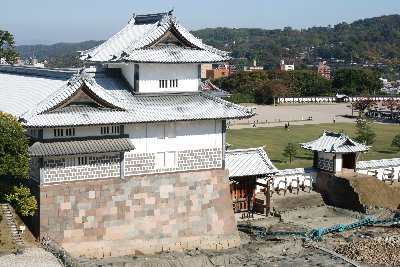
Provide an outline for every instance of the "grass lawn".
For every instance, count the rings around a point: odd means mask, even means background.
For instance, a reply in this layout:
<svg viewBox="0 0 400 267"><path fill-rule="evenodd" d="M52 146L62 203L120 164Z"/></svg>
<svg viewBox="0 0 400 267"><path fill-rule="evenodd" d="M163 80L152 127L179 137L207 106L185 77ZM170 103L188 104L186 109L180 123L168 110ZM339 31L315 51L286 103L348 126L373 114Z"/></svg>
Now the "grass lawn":
<svg viewBox="0 0 400 267"><path fill-rule="evenodd" d="M347 133L351 139L355 137L356 128L355 123L329 123L325 124L300 125L300 126L291 125L290 130L285 131L283 127L250 128L242 129L227 129L227 142L233 145L230 149L251 148L263 146L271 160L278 169L283 169L303 167L308 167L312 166L313 155L311 151L303 149L299 146L296 157L292 163L289 163L287 158L282 155L285 146L290 142L297 144L311 141L316 139L321 135L323 130ZM372 151L362 155L358 160L368 160L400 157L400 153L391 147L391 143L394 136L400 133L400 126L392 124L383 124L373 123L372 127L377 135L376 140L372 145Z"/></svg>

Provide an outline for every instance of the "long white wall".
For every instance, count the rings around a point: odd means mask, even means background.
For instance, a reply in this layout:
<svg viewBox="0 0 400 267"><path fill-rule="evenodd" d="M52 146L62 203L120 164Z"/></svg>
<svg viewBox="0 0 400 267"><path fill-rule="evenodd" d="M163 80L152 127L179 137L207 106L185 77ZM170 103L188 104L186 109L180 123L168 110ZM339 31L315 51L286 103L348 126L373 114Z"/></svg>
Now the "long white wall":
<svg viewBox="0 0 400 267"><path fill-rule="evenodd" d="M198 64L169 64L143 63L139 65L139 92L144 93L167 92L189 92L198 91L199 83ZM124 76L134 89L134 63L129 63L129 64L121 66L122 72ZM160 80L167 80L168 84L167 88L160 88L159 83ZM178 87L170 87L169 80L178 80Z"/></svg>

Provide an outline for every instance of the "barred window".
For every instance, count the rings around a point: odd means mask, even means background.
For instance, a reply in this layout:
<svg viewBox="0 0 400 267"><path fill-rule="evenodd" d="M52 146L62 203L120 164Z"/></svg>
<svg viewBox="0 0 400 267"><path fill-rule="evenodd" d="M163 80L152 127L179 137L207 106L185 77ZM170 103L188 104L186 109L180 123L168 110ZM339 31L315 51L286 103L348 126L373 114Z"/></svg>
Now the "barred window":
<svg viewBox="0 0 400 267"><path fill-rule="evenodd" d="M81 156L77 157L78 161L78 165L87 165L87 156Z"/></svg>

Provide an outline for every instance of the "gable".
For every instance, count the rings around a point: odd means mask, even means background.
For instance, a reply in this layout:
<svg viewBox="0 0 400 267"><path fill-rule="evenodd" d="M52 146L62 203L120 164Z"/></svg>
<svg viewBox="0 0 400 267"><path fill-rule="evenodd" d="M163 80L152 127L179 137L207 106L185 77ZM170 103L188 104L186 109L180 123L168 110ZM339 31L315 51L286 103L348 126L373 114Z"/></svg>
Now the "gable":
<svg viewBox="0 0 400 267"><path fill-rule="evenodd" d="M66 107L72 105L83 105L100 108L121 109L120 108L106 101L99 97L89 89L89 88L84 82L77 91L68 98L66 99L62 102L48 110L48 111L52 111Z"/></svg>
<svg viewBox="0 0 400 267"><path fill-rule="evenodd" d="M152 44L151 44L147 47L153 47L159 45L172 44L180 46L193 48L195 47L192 43L187 40L178 32L176 28L172 25L169 30L164 33L157 41Z"/></svg>

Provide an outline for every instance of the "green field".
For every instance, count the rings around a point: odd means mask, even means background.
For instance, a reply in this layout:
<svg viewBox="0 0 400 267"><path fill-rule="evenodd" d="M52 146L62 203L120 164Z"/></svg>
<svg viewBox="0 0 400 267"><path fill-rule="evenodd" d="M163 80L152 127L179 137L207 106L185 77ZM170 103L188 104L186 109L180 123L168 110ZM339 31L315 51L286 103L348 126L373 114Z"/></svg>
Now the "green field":
<svg viewBox="0 0 400 267"><path fill-rule="evenodd" d="M289 163L287 158L282 155L283 150L288 142L299 143L308 142L316 139L321 135L323 130L347 133L353 139L356 131L355 123L329 123L325 124L313 124L297 126L291 124L290 130L285 131L283 127L250 128L242 129L227 129L227 142L233 145L229 149L251 148L263 146L271 160L278 169L282 169L304 167L311 167L313 157L311 151L299 147L297 151L298 153L292 163ZM390 146L394 136L400 133L400 125L388 124L381 124L375 123L371 125L377 135L376 140L372 145L372 150L367 153L360 156L359 160L368 160L390 158L400 157L400 153Z"/></svg>

